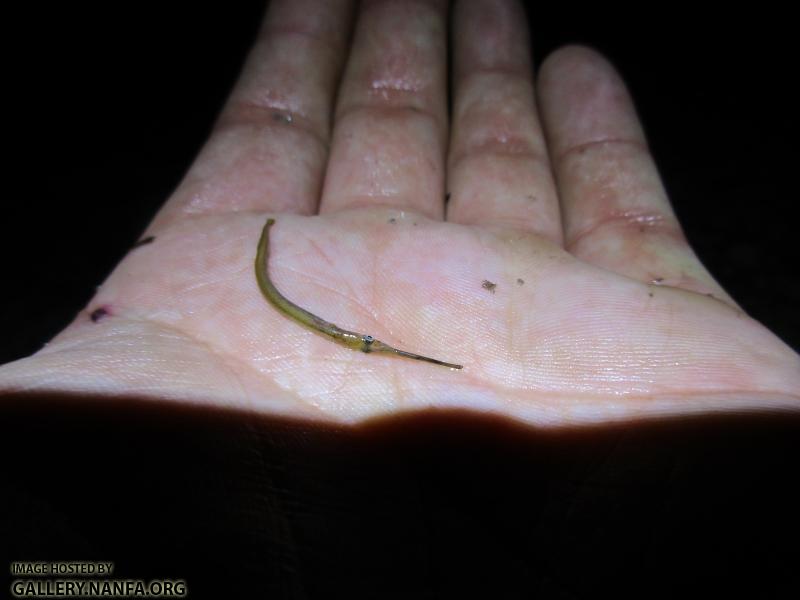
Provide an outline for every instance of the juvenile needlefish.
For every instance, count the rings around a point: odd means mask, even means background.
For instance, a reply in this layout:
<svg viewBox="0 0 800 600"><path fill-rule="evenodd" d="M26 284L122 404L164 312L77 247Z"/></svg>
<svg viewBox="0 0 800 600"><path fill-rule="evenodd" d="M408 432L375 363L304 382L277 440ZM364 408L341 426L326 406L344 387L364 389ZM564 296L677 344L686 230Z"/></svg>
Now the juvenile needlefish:
<svg viewBox="0 0 800 600"><path fill-rule="evenodd" d="M462 365L455 364L394 348L376 339L372 335L358 333L345 330L332 323L326 321L290 301L279 292L270 279L268 269L269 247L269 230L275 223L275 219L269 218L264 226L258 244L255 262L255 273L260 290L268 301L276 308L287 316L298 322L311 328L354 350L359 350L365 353L386 353L431 363L455 369L463 369Z"/></svg>

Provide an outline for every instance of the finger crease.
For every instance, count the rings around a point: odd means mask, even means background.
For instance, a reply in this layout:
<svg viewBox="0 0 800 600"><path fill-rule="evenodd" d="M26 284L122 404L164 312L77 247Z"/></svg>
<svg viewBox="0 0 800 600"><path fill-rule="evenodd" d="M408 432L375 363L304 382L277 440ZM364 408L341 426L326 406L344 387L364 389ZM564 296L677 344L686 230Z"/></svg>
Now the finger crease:
<svg viewBox="0 0 800 600"><path fill-rule="evenodd" d="M289 126L296 131L305 135L314 140L327 151L329 144L327 135L322 135L317 131L318 127L311 124L309 119L302 114L285 108L278 104L261 104L247 101L237 100L230 103L214 128L221 129L231 126L244 125L262 127L267 129L280 128L280 125Z"/></svg>
<svg viewBox="0 0 800 600"><path fill-rule="evenodd" d="M293 38L302 38L325 46L336 53L340 52L342 47L342 41L338 39L310 31L306 30L281 27L269 27L262 30L259 34L257 43L265 42L270 43L276 38L284 37Z"/></svg>
<svg viewBox="0 0 800 600"><path fill-rule="evenodd" d="M680 239L684 237L680 228L672 217L661 213L644 211L640 212L630 210L619 213L612 213L605 217L598 219L571 237L567 244L568 249L574 248L580 242L591 235L595 234L600 230L609 226L614 226L638 230L639 233L657 233Z"/></svg>
<svg viewBox="0 0 800 600"><path fill-rule="evenodd" d="M493 157L504 159L526 160L535 163L547 165L548 163L546 156L532 149L531 144L524 140L506 141L500 138L495 138L486 141L468 150L458 153L452 158L451 167L454 167L460 163L477 158L489 158Z"/></svg>
<svg viewBox="0 0 800 600"><path fill-rule="evenodd" d="M578 154L583 154L589 150L602 149L612 146L630 146L640 149L646 153L650 153L645 143L639 140L619 138L600 138L602 139L592 140L572 146L558 155L557 162L560 163L571 155Z"/></svg>
<svg viewBox="0 0 800 600"><path fill-rule="evenodd" d="M361 113L368 115L374 114L379 117L399 117L406 113L411 116L418 117L422 117L432 121L437 131L441 130L439 118L431 111L412 104L390 105L384 105L382 102L374 104L366 103L352 104L338 113L336 116L337 120L342 121L357 116Z"/></svg>
<svg viewBox="0 0 800 600"><path fill-rule="evenodd" d="M528 69L515 66L517 63L513 63L508 66L500 65L472 68L463 72L458 75L457 86L460 89L464 87L474 79L480 80L484 78L488 78L495 79L495 76L500 76L509 83L515 82L524 84L528 89L532 89L533 83Z"/></svg>

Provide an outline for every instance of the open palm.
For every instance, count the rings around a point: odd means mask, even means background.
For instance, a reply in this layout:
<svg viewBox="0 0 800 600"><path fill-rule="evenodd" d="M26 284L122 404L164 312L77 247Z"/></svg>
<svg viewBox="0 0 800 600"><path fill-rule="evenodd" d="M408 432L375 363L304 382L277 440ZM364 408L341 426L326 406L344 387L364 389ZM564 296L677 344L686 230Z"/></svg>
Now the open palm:
<svg viewBox="0 0 800 600"><path fill-rule="evenodd" d="M669 206L624 86L611 67L596 53L576 46L558 51L543 66L534 92L524 20L513 5L459 3L454 13L453 110L447 116L446 9L415 3L363 3L350 49L346 45L351 13L339 3L319 3L312 12L296 3L274 1L260 39L205 151L145 234L154 240L131 251L74 323L39 354L0 370L7 387L33 382L115 393L146 390L147 396L346 421L429 407L462 407L511 415L533 423L554 425L706 411L800 407L800 360L785 344L738 308L693 255ZM464 365L460 371L392 356L357 353L297 324L268 304L258 290L253 268L257 239L268 215L275 218L268 271L288 299L342 328L367 334L400 349Z"/></svg>

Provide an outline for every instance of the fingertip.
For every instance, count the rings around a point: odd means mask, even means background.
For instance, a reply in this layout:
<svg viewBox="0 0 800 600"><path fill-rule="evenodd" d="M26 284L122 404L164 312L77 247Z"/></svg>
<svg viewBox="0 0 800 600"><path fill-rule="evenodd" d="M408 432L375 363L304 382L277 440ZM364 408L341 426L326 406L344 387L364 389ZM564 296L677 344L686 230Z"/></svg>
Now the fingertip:
<svg viewBox="0 0 800 600"><path fill-rule="evenodd" d="M644 134L631 97L626 85L611 62L597 50L588 46L578 45L569 45L556 50L547 57L539 70L537 82L537 97L552 156L557 157L575 147L590 141L609 139L622 139L645 144Z"/></svg>
<svg viewBox="0 0 800 600"><path fill-rule="evenodd" d="M579 75L588 71L611 73L616 74L616 70L610 61L598 50L593 47L582 44L569 44L558 48L545 57L539 69L537 80L541 83L551 80L554 76L561 77L574 74Z"/></svg>

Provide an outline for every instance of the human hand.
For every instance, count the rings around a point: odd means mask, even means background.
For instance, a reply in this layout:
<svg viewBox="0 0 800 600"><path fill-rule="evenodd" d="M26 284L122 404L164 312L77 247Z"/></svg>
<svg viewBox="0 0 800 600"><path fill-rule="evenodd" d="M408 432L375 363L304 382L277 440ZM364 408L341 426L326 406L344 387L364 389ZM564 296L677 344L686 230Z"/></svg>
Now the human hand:
<svg viewBox="0 0 800 600"><path fill-rule="evenodd" d="M667 201L623 85L605 61L590 50L570 47L554 54L541 69L534 99L526 31L515 7L459 4L454 15L453 117L446 115L446 7L364 2L351 51L347 54L348 9L328 3L314 11L275 1L248 66L203 154L145 234L156 240L129 253L77 320L38 355L0 369L3 389L35 386L119 395L144 389L151 399L233 406L320 419L351 420L429 407L459 407L500 412L533 423L553 425L622 420L651 415L800 406L800 361L788 347L741 311L708 274L687 245ZM398 348L465 365L461 372L382 355L365 355L341 347L285 318L265 302L256 287L252 264L258 235L267 216L276 216L270 270L277 287L291 300L341 327L370 334Z"/></svg>

